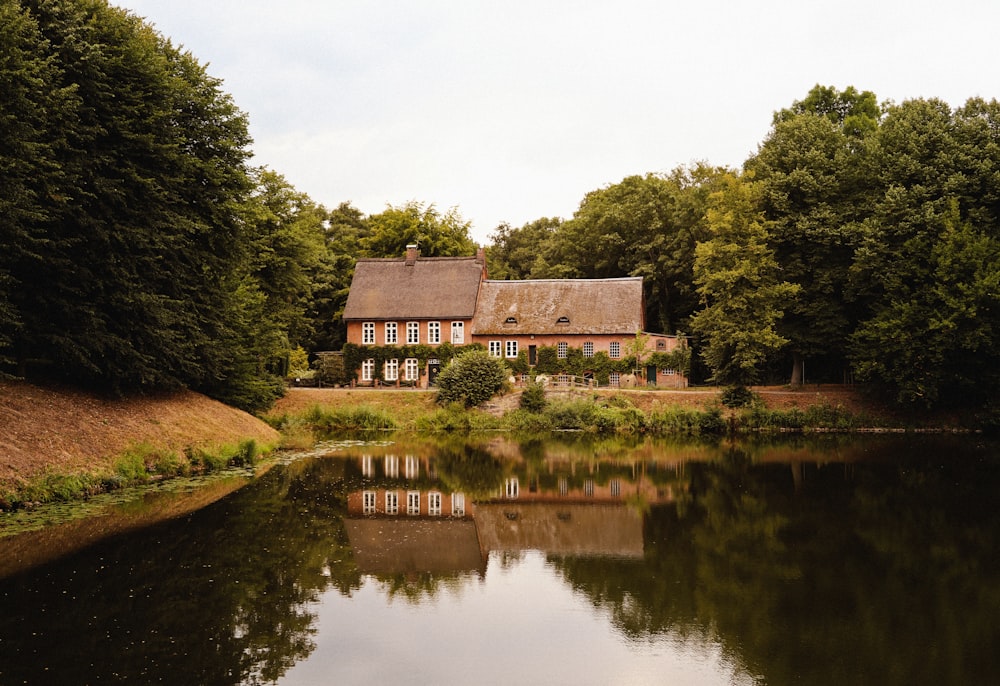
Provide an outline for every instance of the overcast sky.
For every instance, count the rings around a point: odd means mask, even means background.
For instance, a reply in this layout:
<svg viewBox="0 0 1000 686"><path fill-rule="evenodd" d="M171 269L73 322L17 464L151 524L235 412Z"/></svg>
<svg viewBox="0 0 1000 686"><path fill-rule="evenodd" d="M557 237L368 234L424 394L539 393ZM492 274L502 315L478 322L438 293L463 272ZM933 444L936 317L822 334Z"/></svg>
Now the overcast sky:
<svg viewBox="0 0 1000 686"><path fill-rule="evenodd" d="M501 221L517 226L542 217L571 217L585 194L637 173L664 172L701 160L717 165L739 166L766 136L773 112L803 97L816 84L872 90L881 101L936 96L957 107L971 97L996 98L1000 89L1000 56L996 51L1000 4L992 0L837 0L721 0L681 3L664 0L565 1L389 0L110 0L142 17L205 64L249 117L256 163L280 172L297 189L330 208L346 201L369 215L414 200L446 210L454 206L473 226L473 237L483 243Z"/></svg>

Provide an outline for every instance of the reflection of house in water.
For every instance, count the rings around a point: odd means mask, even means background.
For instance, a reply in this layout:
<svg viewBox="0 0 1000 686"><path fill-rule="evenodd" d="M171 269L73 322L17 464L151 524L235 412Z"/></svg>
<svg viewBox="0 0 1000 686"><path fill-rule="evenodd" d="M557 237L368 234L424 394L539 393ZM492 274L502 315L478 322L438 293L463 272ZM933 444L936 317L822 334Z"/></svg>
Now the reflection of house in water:
<svg viewBox="0 0 1000 686"><path fill-rule="evenodd" d="M535 477L526 477L510 476L494 496L474 503L461 492L449 492L437 478L431 460L389 454L382 456L365 455L359 459L365 486L348 494L347 530L360 571L375 574L426 572L439 573L484 572L490 553L535 550L557 556L596 556L641 557L643 553L643 506L673 501L673 491L644 479L641 472L631 475L617 474L599 481L586 475L552 473L543 481Z"/></svg>

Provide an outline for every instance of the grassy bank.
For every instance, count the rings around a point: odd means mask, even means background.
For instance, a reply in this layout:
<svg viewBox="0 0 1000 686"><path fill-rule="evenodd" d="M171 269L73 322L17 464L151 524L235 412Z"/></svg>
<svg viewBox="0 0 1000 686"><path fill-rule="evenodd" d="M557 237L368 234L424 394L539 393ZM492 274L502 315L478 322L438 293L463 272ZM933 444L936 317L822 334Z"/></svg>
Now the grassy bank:
<svg viewBox="0 0 1000 686"><path fill-rule="evenodd" d="M829 397L805 393L790 399L787 390L770 406L761 394L746 408L731 409L723 406L716 391L683 392L609 391L547 394L544 406L534 411L519 408L517 393L488 404L485 409L466 409L457 405L441 407L433 403L433 394L408 391L310 391L297 394L294 388L266 419L283 434L283 445L300 449L311 444L316 436L334 432L368 430L403 430L425 432L509 431L517 432L579 431L602 434L666 436L670 435L701 436L777 431L850 431L894 426L890 417L867 412L861 403L827 402L843 399L842 392Z"/></svg>
<svg viewBox="0 0 1000 686"><path fill-rule="evenodd" d="M258 418L189 391L111 399L67 388L42 387L18 382L0 381L0 508L18 507L28 503L69 500L176 475L204 473L229 465L250 464L279 444L279 434Z"/></svg>

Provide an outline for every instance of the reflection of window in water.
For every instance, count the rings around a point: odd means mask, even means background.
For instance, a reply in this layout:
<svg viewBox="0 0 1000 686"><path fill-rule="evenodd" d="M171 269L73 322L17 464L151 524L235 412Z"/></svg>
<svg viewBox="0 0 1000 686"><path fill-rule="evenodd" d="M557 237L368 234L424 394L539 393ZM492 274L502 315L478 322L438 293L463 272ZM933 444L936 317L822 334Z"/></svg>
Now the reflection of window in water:
<svg viewBox="0 0 1000 686"><path fill-rule="evenodd" d="M465 516L465 498L464 493L453 493L451 497L452 499L452 506L451 508L453 516Z"/></svg>
<svg viewBox="0 0 1000 686"><path fill-rule="evenodd" d="M386 502L385 511L387 515L394 515L398 514L398 504L399 506L398 492L394 491L387 491L385 497L385 504Z"/></svg>
<svg viewBox="0 0 1000 686"><path fill-rule="evenodd" d="M589 479L584 482L584 490L585 496L590 497L594 497L594 481Z"/></svg>
<svg viewBox="0 0 1000 686"><path fill-rule="evenodd" d="M610 483L610 489L612 497L620 497L621 493L621 483L619 479L613 479Z"/></svg>
<svg viewBox="0 0 1000 686"><path fill-rule="evenodd" d="M372 455L362 455L362 472L364 477L368 478L372 478L374 475L374 459Z"/></svg>
<svg viewBox="0 0 1000 686"><path fill-rule="evenodd" d="M387 455L384 459L385 476L388 478L398 478L399 472L399 460L398 456L391 455Z"/></svg>
<svg viewBox="0 0 1000 686"><path fill-rule="evenodd" d="M558 483L559 493L562 496L566 496L568 493L568 480L564 477L559 479Z"/></svg>
<svg viewBox="0 0 1000 686"><path fill-rule="evenodd" d="M376 501L377 493L374 491L363 491L363 514L374 514L376 511Z"/></svg>
<svg viewBox="0 0 1000 686"><path fill-rule="evenodd" d="M405 477L412 480L417 478L419 474L419 462L417 457L412 455L407 455L405 459Z"/></svg>
<svg viewBox="0 0 1000 686"><path fill-rule="evenodd" d="M428 495L428 514L432 516L440 516L442 513L442 494L439 492L430 492Z"/></svg>
<svg viewBox="0 0 1000 686"><path fill-rule="evenodd" d="M513 477L506 480L506 497L510 499L516 499L519 495L519 483L517 477Z"/></svg>
<svg viewBox="0 0 1000 686"><path fill-rule="evenodd" d="M407 491L407 515L418 515L420 512L420 491Z"/></svg>

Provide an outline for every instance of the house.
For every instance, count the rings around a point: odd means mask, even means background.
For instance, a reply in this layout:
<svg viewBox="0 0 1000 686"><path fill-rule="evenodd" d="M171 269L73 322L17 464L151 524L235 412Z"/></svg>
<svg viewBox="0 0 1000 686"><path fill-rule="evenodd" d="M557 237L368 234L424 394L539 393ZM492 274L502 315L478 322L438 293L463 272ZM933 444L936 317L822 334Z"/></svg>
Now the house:
<svg viewBox="0 0 1000 686"><path fill-rule="evenodd" d="M410 245L404 258L360 259L357 264L344 313L348 343L360 346L400 346L400 358L362 358L357 383L426 386L433 384L441 362L431 356L425 366L410 346L426 346L481 344L492 355L513 361L522 353L529 366L536 365L541 348L555 349L559 359L566 358L571 350L580 350L584 359L603 353L612 360L624 360L646 324L642 277L603 279L554 279L511 281L488 280L483 249L474 257L423 258L415 245ZM611 372L608 380L612 385L625 384L632 371L638 371L649 385L686 386L686 378L675 370L644 364L642 369ZM686 343L680 337L645 333L647 352L669 353Z"/></svg>
<svg viewBox="0 0 1000 686"><path fill-rule="evenodd" d="M420 257L417 246L409 245L404 258L361 259L357 262L343 317L347 327L347 341L352 344L386 346L425 345L436 347L446 342L456 346L471 343L470 331L480 285L486 277L485 255L481 248L475 257ZM363 361L358 380L362 383L373 383L377 377L389 384L403 382L423 386L432 383L440 364L432 358L424 370L415 356L386 361L380 375L376 373L374 359Z"/></svg>

